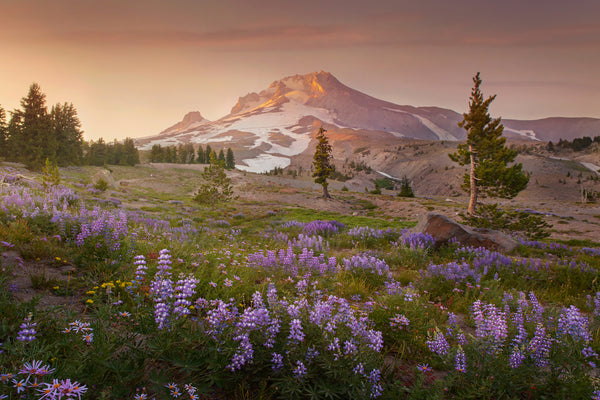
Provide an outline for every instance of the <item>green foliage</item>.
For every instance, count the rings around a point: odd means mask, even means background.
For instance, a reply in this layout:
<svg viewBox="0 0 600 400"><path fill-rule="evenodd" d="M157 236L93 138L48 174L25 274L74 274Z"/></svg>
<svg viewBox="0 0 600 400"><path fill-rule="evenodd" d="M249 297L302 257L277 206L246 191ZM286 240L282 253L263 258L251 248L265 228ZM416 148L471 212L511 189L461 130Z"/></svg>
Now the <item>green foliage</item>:
<svg viewBox="0 0 600 400"><path fill-rule="evenodd" d="M235 161L234 154L231 148L228 148L227 151L225 163L226 168L229 169L235 169Z"/></svg>
<svg viewBox="0 0 600 400"><path fill-rule="evenodd" d="M502 137L503 129L499 118L491 120L488 110L491 102L495 99L496 95L484 99L479 87L482 82L478 74L473 78L474 84L470 99L469 112L463 114L463 120L458 125L468 131L466 143L458 144L458 151L449 155L450 159L462 165L471 165L471 172L464 175L463 189L471 192L471 200L473 204L473 212L477 202L477 195L507 198L513 198L528 185L529 177L522 170L522 164L515 164L509 167L508 164L513 162L518 152L505 146L506 139ZM475 188L471 187L472 182L475 182Z"/></svg>
<svg viewBox="0 0 600 400"><path fill-rule="evenodd" d="M133 166L140 163L139 154L132 138L127 138L121 143L115 139L112 143L106 143L103 138L99 138L96 142L92 141L87 145L86 154L84 158L84 162L89 165L101 166L106 165L126 165Z"/></svg>
<svg viewBox="0 0 600 400"><path fill-rule="evenodd" d="M4 109L0 105L0 157L4 157L7 151L8 143L8 125L6 119L6 113Z"/></svg>
<svg viewBox="0 0 600 400"><path fill-rule="evenodd" d="M395 184L393 180L389 178L385 177L384 178L376 179L374 181L376 187L382 189L390 190L394 190L395 188Z"/></svg>
<svg viewBox="0 0 600 400"><path fill-rule="evenodd" d="M465 222L472 226L504 231L518 234L531 239L541 239L550 236L548 229L552 227L544 220L542 215L535 214L518 210L510 211L501 210L497 204L485 204L479 206L475 214L469 216L465 216Z"/></svg>
<svg viewBox="0 0 600 400"><path fill-rule="evenodd" d="M108 184L106 180L102 178L99 178L93 186L94 186L94 188L102 192L106 191L108 187Z"/></svg>
<svg viewBox="0 0 600 400"><path fill-rule="evenodd" d="M231 183L231 179L226 176L224 162L217 159L215 153L211 152L209 157L210 165L204 169L202 176L203 182L194 197L194 201L204 205L222 203L230 201L235 198Z"/></svg>
<svg viewBox="0 0 600 400"><path fill-rule="evenodd" d="M60 184L60 173L57 165L46 158L44 167L42 171L42 183L44 190L48 190L52 186L56 186Z"/></svg>
<svg viewBox="0 0 600 400"><path fill-rule="evenodd" d="M42 169L45 158L60 165L76 165L81 163L83 142L81 126L76 110L71 103L57 104L48 112L45 95L38 84L34 83L30 87L28 95L21 100L21 108L14 111L8 126L4 120L4 110L0 108L0 149L4 148L8 159L25 163L29 167L35 169Z"/></svg>
<svg viewBox="0 0 600 400"><path fill-rule="evenodd" d="M401 179L400 184L400 190L398 194L399 197L414 197L414 193L412 189L410 180L405 176Z"/></svg>
<svg viewBox="0 0 600 400"><path fill-rule="evenodd" d="M314 171L313 175L315 183L320 184L323 189L323 198L329 198L330 196L327 189L328 185L327 179L329 178L334 169L332 162L332 154L331 156L332 149L325 134L326 130L321 126L317 135L318 144L317 144L313 160Z"/></svg>
<svg viewBox="0 0 600 400"><path fill-rule="evenodd" d="M200 144L197 151L196 162L200 164L205 164L206 162L206 154L203 149L201 145Z"/></svg>

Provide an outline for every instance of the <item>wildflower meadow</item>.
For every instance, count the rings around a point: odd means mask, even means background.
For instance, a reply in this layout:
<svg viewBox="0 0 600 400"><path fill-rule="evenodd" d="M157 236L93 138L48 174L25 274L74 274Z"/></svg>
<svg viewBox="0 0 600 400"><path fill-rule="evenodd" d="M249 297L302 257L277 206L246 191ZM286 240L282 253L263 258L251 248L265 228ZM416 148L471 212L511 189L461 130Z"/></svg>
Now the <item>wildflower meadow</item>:
<svg viewBox="0 0 600 400"><path fill-rule="evenodd" d="M588 241L524 241L510 255L454 243L437 248L432 236L410 230L417 223L408 216L404 219L320 213L283 204L257 206L239 200L214 208L199 207L184 196L119 190L97 194L81 172L64 169L61 184L44 188L38 175L10 167L0 167L0 399L584 399L600 399L599 355L600 351L600 243ZM122 167L120 173L136 174L140 167Z"/></svg>

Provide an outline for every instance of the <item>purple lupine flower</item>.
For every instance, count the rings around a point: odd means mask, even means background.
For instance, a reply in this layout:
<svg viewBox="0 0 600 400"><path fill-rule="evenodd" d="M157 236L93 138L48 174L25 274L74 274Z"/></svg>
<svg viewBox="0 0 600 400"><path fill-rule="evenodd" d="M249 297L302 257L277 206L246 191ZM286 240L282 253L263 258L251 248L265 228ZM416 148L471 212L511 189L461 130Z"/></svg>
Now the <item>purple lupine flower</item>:
<svg viewBox="0 0 600 400"><path fill-rule="evenodd" d="M390 295L402 294L402 290L401 283L393 279L390 280L385 282L386 290L387 294Z"/></svg>
<svg viewBox="0 0 600 400"><path fill-rule="evenodd" d="M539 367L545 367L549 365L548 356L549 358L550 351L552 344L551 338L546 335L545 327L542 323L538 323L536 326L535 332L533 337L528 344L527 349L535 363Z"/></svg>
<svg viewBox="0 0 600 400"><path fill-rule="evenodd" d="M455 369L461 373L465 373L466 371L466 358L465 353L461 345L459 347L455 357Z"/></svg>
<svg viewBox="0 0 600 400"><path fill-rule="evenodd" d="M135 280L137 284L140 284L144 279L146 274L147 268L145 258L143 255L138 255L133 259L135 259L134 264L136 267L135 276Z"/></svg>
<svg viewBox="0 0 600 400"><path fill-rule="evenodd" d="M272 357L271 361L273 365L272 364L272 369L276 371L279 371L282 367L283 369L283 356L280 354L274 352L273 354L272 352Z"/></svg>
<svg viewBox="0 0 600 400"><path fill-rule="evenodd" d="M363 253L352 256L350 259L344 258L342 261L345 270L350 271L368 271L374 274L391 278L391 274L390 269L386 262L370 255Z"/></svg>
<svg viewBox="0 0 600 400"><path fill-rule="evenodd" d="M271 348L273 347L275 343L276 337L280 330L280 322L277 318L273 318L269 323L268 327L264 333L265 339L266 339L263 345L267 348Z"/></svg>
<svg viewBox="0 0 600 400"><path fill-rule="evenodd" d="M378 369L373 369L369 374L367 377L368 380L371 385L370 398L376 398L380 396L383 392L383 388L380 381L381 377L381 371Z"/></svg>
<svg viewBox="0 0 600 400"><path fill-rule="evenodd" d="M567 335L571 336L574 341L582 341L587 342L591 341L591 336L589 330L589 326L588 318L581 313L577 307L572 305L568 308L564 308L558 320L557 332L558 336L563 336Z"/></svg>
<svg viewBox="0 0 600 400"><path fill-rule="evenodd" d="M339 231L345 228L344 224L337 221L331 220L316 220L308 223L303 227L303 233L310 235L314 235L321 234L326 236L339 233Z"/></svg>
<svg viewBox="0 0 600 400"><path fill-rule="evenodd" d="M519 367L525 359L526 357L518 346L514 346L512 351L510 355L509 356L509 364L511 368L515 369Z"/></svg>
<svg viewBox="0 0 600 400"><path fill-rule="evenodd" d="M424 250L434 246L435 240L431 234L427 233L417 232L413 232L405 231L400 239L403 245L413 250Z"/></svg>
<svg viewBox="0 0 600 400"><path fill-rule="evenodd" d="M344 342L343 349L344 355L352 355L356 353L357 351L357 347L353 340L347 340Z"/></svg>
<svg viewBox="0 0 600 400"><path fill-rule="evenodd" d="M441 356L446 355L450 348L450 346L446 338L442 332L438 328L434 334L432 339L427 341L426 343L429 349L433 352Z"/></svg>
<svg viewBox="0 0 600 400"><path fill-rule="evenodd" d="M490 345L488 350L490 354L498 352L503 344L508 335L508 328L505 313L492 304L490 304L476 300L473 305L473 319L475 320L476 328L476 337L483 339Z"/></svg>
<svg viewBox="0 0 600 400"><path fill-rule="evenodd" d="M357 374L364 375L364 367L362 363L358 363L353 370L354 375L359 375Z"/></svg>
<svg viewBox="0 0 600 400"><path fill-rule="evenodd" d="M172 263L170 254L168 249L163 249L159 251L157 271L157 275L162 277L166 277L171 275L171 263Z"/></svg>
<svg viewBox="0 0 600 400"><path fill-rule="evenodd" d="M306 375L307 371L307 370L304 364L299 360L296 363L296 368L293 369L292 372L293 373L295 378L300 379L304 377Z"/></svg>
<svg viewBox="0 0 600 400"><path fill-rule="evenodd" d="M240 369L245 365L251 362L253 358L254 353L252 344L250 343L249 334L245 333L234 338L235 340L240 342L238 349L232 358L231 363L225 367L233 372Z"/></svg>
<svg viewBox="0 0 600 400"><path fill-rule="evenodd" d="M190 274L189 276L185 277L182 275L180 275L180 279L176 283L174 296L176 300L173 305L174 306L173 313L177 315L177 317L191 314L189 308L192 304L190 298L194 296L197 283L200 281Z"/></svg>
<svg viewBox="0 0 600 400"><path fill-rule="evenodd" d="M290 332L288 338L288 339L294 343L298 343L303 341L305 336L305 335L302 328L301 321L298 319L292 319L290 323Z"/></svg>
<svg viewBox="0 0 600 400"><path fill-rule="evenodd" d="M20 329L17 335L17 340L25 342L30 342L36 339L35 335L37 334L36 327L37 323L31 321L32 315L30 314L25 318L23 323L20 325Z"/></svg>
<svg viewBox="0 0 600 400"><path fill-rule="evenodd" d="M537 298L533 292L529 292L529 297L533 313L528 319L529 322L535 322L539 323L543 322L543 316L544 308L539 302Z"/></svg>
<svg viewBox="0 0 600 400"><path fill-rule="evenodd" d="M320 351L316 350L314 346L312 346L308 348L305 357L305 359L308 365L310 365L313 359L314 359L320 355Z"/></svg>

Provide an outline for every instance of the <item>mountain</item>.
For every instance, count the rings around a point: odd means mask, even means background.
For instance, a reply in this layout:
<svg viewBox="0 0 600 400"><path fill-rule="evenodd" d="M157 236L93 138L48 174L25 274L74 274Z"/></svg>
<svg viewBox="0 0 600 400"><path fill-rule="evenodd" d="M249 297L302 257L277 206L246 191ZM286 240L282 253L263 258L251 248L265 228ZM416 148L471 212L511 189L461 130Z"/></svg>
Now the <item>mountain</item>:
<svg viewBox="0 0 600 400"><path fill-rule="evenodd" d="M208 144L216 148L230 147L234 150L239 168L255 172L261 172L290 165L292 158L311 155L310 145L317 129L322 125L347 148L346 155L362 145L369 142L392 145L402 138L454 141L466 139L466 132L457 126L463 115L454 111L436 107L416 107L396 104L375 98L344 85L330 73L320 71L304 75L290 76L274 82L266 89L258 93L251 93L239 98L229 114L216 121L205 120L199 112L188 113L182 121L164 130L159 135L136 139L139 149L150 149L155 143L164 146L189 143ZM600 119L588 118L549 118L535 121L503 120L506 136L538 140L556 140L560 137L570 139L575 137L600 135Z"/></svg>

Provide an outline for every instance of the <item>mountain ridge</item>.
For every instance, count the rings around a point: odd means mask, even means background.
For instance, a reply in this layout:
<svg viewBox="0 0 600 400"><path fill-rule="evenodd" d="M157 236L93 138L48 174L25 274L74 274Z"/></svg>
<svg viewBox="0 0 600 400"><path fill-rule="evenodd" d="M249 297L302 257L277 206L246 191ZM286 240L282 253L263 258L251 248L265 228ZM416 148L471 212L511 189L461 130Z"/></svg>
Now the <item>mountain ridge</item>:
<svg viewBox="0 0 600 400"><path fill-rule="evenodd" d="M319 71L303 75L295 74L272 82L266 89L240 96L228 115L214 121L207 120L197 111L186 114L183 120L164 130L158 135L136 139L138 146L142 149L150 149L154 144L171 145L190 143L233 148L242 155L239 167L254 172L263 172L276 167L283 168L290 165L292 158L299 156L308 150L316 130L323 124L332 132L350 130L367 139L371 137L378 142L394 143L399 138L460 141L466 139L466 132L457 126L463 115L450 109L433 106L421 107L396 104L370 96L345 85L329 72ZM503 119L505 136L533 140L555 140L600 134L600 119L586 118L549 117L537 120L525 120Z"/></svg>

